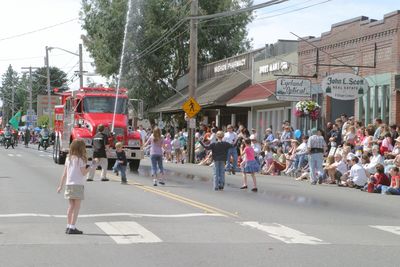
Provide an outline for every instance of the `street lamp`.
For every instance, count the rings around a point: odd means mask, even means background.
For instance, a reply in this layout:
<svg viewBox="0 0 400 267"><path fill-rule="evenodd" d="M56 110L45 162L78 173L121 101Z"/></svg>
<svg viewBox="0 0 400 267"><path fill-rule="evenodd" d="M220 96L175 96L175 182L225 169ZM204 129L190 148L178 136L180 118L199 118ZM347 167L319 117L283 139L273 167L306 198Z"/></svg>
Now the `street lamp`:
<svg viewBox="0 0 400 267"><path fill-rule="evenodd" d="M51 92L50 77L49 56L49 51L56 49L72 54L79 57L79 68L80 88L84 87L83 86L83 69L82 48L82 44L79 44L79 52L78 54L68 50L58 47L50 47L46 46L45 48L46 52L45 65L46 63L47 73L47 83L48 103L48 107L49 121L50 127L52 122L51 113Z"/></svg>

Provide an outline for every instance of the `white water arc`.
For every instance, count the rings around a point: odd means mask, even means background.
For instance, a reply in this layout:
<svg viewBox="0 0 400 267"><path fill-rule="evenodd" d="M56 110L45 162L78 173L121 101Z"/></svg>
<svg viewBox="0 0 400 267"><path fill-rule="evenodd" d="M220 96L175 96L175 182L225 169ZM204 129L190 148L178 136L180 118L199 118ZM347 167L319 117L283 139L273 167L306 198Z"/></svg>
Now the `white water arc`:
<svg viewBox="0 0 400 267"><path fill-rule="evenodd" d="M131 10L131 0L128 0L128 10L127 10L125 26L124 31L124 35L122 49L120 60L119 72L117 78L116 98L115 99L114 109L112 123L112 127L111 132L114 132L114 128L116 112L118 101L120 86L121 77L123 68L123 62L125 51L126 39L128 28Z"/></svg>

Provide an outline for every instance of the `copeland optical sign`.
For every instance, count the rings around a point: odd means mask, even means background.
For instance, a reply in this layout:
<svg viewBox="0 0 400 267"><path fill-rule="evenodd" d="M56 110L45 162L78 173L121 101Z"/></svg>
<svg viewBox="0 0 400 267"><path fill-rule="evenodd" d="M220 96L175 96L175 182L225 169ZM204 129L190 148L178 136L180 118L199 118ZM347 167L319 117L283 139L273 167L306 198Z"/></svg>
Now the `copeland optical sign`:
<svg viewBox="0 0 400 267"><path fill-rule="evenodd" d="M343 100L353 100L363 95L368 89L368 82L363 78L359 76L353 74L347 73L338 73L328 76L322 81L321 86L323 91L329 96L336 99Z"/></svg>
<svg viewBox="0 0 400 267"><path fill-rule="evenodd" d="M291 79L284 78L280 79L277 79L276 86L276 99L284 101L296 101L307 100L311 99L311 84L310 80L298 79Z"/></svg>

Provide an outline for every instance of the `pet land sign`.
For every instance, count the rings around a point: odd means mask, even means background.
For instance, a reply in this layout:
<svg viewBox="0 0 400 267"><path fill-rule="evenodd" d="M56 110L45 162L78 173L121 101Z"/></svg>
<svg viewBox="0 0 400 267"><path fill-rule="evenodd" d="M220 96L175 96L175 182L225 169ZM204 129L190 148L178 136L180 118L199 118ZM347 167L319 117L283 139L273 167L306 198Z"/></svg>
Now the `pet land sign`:
<svg viewBox="0 0 400 267"><path fill-rule="evenodd" d="M322 82L321 85L323 91L329 96L336 99L343 100L353 100L361 96L368 91L368 82L363 78L359 76L353 74L347 73L338 73L327 76Z"/></svg>

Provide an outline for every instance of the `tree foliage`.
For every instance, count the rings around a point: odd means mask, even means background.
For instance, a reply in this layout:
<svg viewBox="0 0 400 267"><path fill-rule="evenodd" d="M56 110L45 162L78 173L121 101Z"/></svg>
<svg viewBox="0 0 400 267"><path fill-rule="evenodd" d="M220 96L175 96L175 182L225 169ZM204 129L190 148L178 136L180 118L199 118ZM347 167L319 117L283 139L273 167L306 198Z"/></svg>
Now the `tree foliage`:
<svg viewBox="0 0 400 267"><path fill-rule="evenodd" d="M13 70L12 66L10 65L6 72L2 75L2 79L0 89L0 98L2 99L4 107L4 117L6 121L11 118L13 114L20 110L21 110L24 115L29 107L29 74L25 73L20 76L17 72ZM37 95L47 95L47 71L45 67L32 71L32 106L35 111L37 107ZM57 87L60 88L59 92L68 89L65 85L67 81L65 72L55 67L50 67L50 84L52 89ZM12 95L14 92L14 111L12 111ZM50 94L55 94L52 90Z"/></svg>
<svg viewBox="0 0 400 267"><path fill-rule="evenodd" d="M37 95L47 95L47 70L46 66L41 68L37 69L32 73L32 89L33 107L36 111L37 103ZM65 91L68 87L66 86L67 78L67 74L63 71L56 67L50 67L50 85L51 89L50 93L53 95L54 93L53 88L59 88L59 92Z"/></svg>
<svg viewBox="0 0 400 267"><path fill-rule="evenodd" d="M15 72L10 64L7 70L2 76L2 80L0 90L0 98L2 99L3 103L3 115L4 121L8 121L13 115L13 114L17 112L19 108L19 104L17 103L17 99L15 95L19 81L18 74L16 71ZM12 102L12 96L14 92L14 105ZM14 110L11 109L14 107Z"/></svg>
<svg viewBox="0 0 400 267"><path fill-rule="evenodd" d="M144 99L145 107L151 107L161 102L175 92L168 89L168 83L175 87L178 79L188 72L189 44L189 20L185 19L190 15L190 1L184 0L131 0L132 8L130 13L124 59L124 68L120 78L122 85L129 88L130 97ZM128 0L82 0L81 18L82 26L88 34L84 37L84 43L94 59L97 72L108 77L117 77L123 41ZM234 16L199 22L198 43L199 64L204 64L241 53L250 48L250 42L247 38L247 25L252 19L251 14L244 13ZM245 7L252 5L252 0L203 0L199 2L199 15L213 14ZM175 28L181 22L180 26Z"/></svg>

